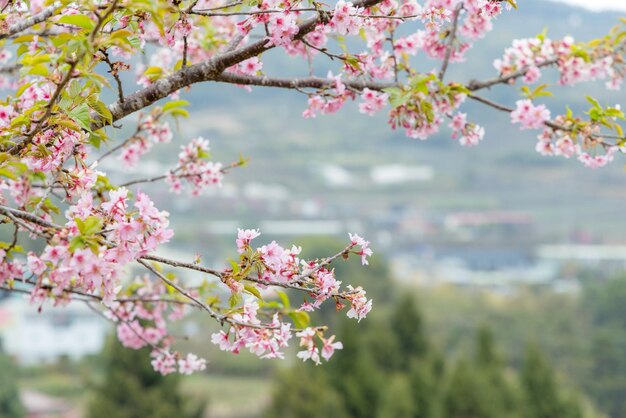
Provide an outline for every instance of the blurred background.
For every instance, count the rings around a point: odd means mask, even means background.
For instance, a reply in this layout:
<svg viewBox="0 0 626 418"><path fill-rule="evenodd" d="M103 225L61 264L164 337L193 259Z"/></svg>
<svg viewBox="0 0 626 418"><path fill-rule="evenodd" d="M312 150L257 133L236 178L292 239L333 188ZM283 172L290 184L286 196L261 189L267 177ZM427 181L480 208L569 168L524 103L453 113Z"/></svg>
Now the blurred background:
<svg viewBox="0 0 626 418"><path fill-rule="evenodd" d="M191 337L179 347L205 356L209 362L206 372L189 377L159 377L150 369L148 352L123 349L109 337L113 328L83 305L37 311L19 297L0 293L0 417L118 417L203 417L542 418L626 417L626 225L623 221L626 198L626 173L619 157L607 168L592 172L576 161L542 157L534 151L535 134L512 127L508 116L467 102L463 111L486 128L486 139L476 148L462 149L446 130L427 141L411 140L387 127L386 116L364 117L352 103L336 115L302 119L307 99L296 92L257 88L251 93L233 86L198 85L182 95L192 103L190 118L179 123L173 143L156 147L151 158L130 173L113 159L99 168L115 178L138 178L161 174L175 164L179 146L198 134L211 140L213 158L226 163L250 156L250 164L227 175L224 186L195 199L171 195L163 183L146 186L160 208L170 211L176 239L160 252L176 259L191 260L198 253L207 265L218 267L234 254L236 227L261 228L258 244L273 241L304 246L304 258L327 256L344 248L348 231L365 235L376 253L369 268L361 268L357 259L336 264L337 276L346 284L363 285L374 300L374 312L358 325L327 309L316 318L329 324L345 348L326 365L318 367L299 363L294 351L285 361L263 361L247 355L223 354L209 342L216 325L200 314L177 326L179 334ZM573 36L579 41L603 35L626 11L623 1L597 1L587 7L607 5L612 11L594 11L561 2L522 0L519 11L502 14L489 37L476 43L465 64L452 65L447 80L487 79L496 75L492 63L514 39L533 36L548 28L548 37ZM591 94L603 104L624 103L623 93L607 92L600 83L570 88L549 87L556 95L544 100L554 115L565 112L566 104L579 113L586 109L585 95ZM302 64L272 52L264 57L264 71L273 76L297 74ZM517 88L498 87L485 95L509 106L519 97ZM438 65L425 59L420 65L425 72Z"/></svg>

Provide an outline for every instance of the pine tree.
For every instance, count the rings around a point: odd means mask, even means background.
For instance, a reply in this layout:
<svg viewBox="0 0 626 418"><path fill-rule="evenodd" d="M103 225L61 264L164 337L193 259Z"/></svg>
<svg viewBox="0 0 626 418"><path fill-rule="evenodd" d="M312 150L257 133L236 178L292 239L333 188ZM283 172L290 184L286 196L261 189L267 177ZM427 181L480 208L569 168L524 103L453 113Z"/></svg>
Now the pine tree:
<svg viewBox="0 0 626 418"><path fill-rule="evenodd" d="M497 415L497 410L491 402L491 397L489 393L490 388L485 384L486 382L482 375L466 361L461 358L456 364L452 372L442 403L442 416L446 418L502 418Z"/></svg>
<svg viewBox="0 0 626 418"><path fill-rule="evenodd" d="M378 408L377 418L414 418L416 411L416 406L412 394L410 383L405 374L397 373L391 377L388 384L383 389L383 393Z"/></svg>
<svg viewBox="0 0 626 418"><path fill-rule="evenodd" d="M327 374L323 368L316 367L309 364L299 363L294 367L279 374L275 380L273 403L264 415L268 418L324 418L328 417L341 418L347 418L343 401L335 389L329 385Z"/></svg>
<svg viewBox="0 0 626 418"><path fill-rule="evenodd" d="M476 337L475 364L478 372L484 380L486 385L486 393L490 403L497 416L504 417L518 416L517 394L511 382L507 379L504 362L498 353L495 344L492 332L487 326L481 326L478 331Z"/></svg>
<svg viewBox="0 0 626 418"><path fill-rule="evenodd" d="M583 415L580 407L575 400L567 399L559 389L554 371L552 370L535 345L529 345L527 350L521 378L525 399L525 406L524 410L526 418L579 418Z"/></svg>
<svg viewBox="0 0 626 418"><path fill-rule="evenodd" d="M337 352L328 365L323 368L328 374L329 380L343 400L348 414L352 417L366 418L375 416L380 395L380 388L385 385L384 372L380 367L369 343L375 334L375 324L368 324L364 327L349 320L344 320L339 333L339 338L343 343L344 349ZM395 352L391 352L386 355L393 356Z"/></svg>
<svg viewBox="0 0 626 418"><path fill-rule="evenodd" d="M7 418L21 418L26 416L26 410L21 402L17 385L17 368L11 359L7 356L0 353L0 417Z"/></svg>
<svg viewBox="0 0 626 418"><path fill-rule="evenodd" d="M428 351L428 343L424 331L423 321L414 299L411 295L406 295L397 303L391 316L390 327L393 332L398 343L398 350L397 354L400 368L406 370L413 358L421 358L425 357Z"/></svg>
<svg viewBox="0 0 626 418"><path fill-rule="evenodd" d="M155 418L170 418L174 417L197 418L201 417L205 406L198 406L192 413L186 411L187 407L179 391L178 385L179 380L177 375L163 376L155 372L150 365L150 349L133 350L125 348L115 339L110 339L105 350L105 358L107 365L104 380L97 390L89 405L87 414L88 418L142 418L146 417Z"/></svg>
<svg viewBox="0 0 626 418"><path fill-rule="evenodd" d="M438 411L441 400L441 396L443 381L443 367L444 361L439 355L432 353L426 358L418 359L414 359L409 368L408 373L408 377L415 406L413 418L433 418L438 416Z"/></svg>

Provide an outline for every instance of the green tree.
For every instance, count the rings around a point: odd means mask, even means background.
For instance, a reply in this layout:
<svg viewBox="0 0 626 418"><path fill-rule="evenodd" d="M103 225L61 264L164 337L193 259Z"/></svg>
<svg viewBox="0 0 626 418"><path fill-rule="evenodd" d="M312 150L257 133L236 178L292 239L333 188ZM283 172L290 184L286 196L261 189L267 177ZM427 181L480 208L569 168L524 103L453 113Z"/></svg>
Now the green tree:
<svg viewBox="0 0 626 418"><path fill-rule="evenodd" d="M428 343L425 335L423 322L421 314L415 302L415 298L410 295L406 295L401 298L395 306L390 321L390 327L394 334L397 341L398 347L397 356L399 360L399 366L404 369L409 366L413 358L422 358L426 356L428 351Z"/></svg>
<svg viewBox="0 0 626 418"><path fill-rule="evenodd" d="M105 349L106 370L103 382L97 388L96 392L89 405L87 414L88 418L170 418L174 417L195 418L201 417L204 409L204 405L197 405L192 412L179 391L179 378L175 375L163 376L155 372L150 364L150 349L133 350L125 348L115 339L111 338Z"/></svg>
<svg viewBox="0 0 626 418"><path fill-rule="evenodd" d="M507 377L505 365L497 350L492 332L487 326L481 326L476 334L475 364L478 372L481 374L486 386L486 393L490 403L497 416L504 417L518 416L517 394L515 388Z"/></svg>
<svg viewBox="0 0 626 418"><path fill-rule="evenodd" d="M416 407L410 386L410 383L405 374L397 373L391 377L388 384L383 388L380 402L378 406L378 411L377 418L414 418L416 411Z"/></svg>
<svg viewBox="0 0 626 418"><path fill-rule="evenodd" d="M431 352L426 358L414 359L409 367L408 374L412 396L415 405L413 418L433 418L439 416L438 414L441 401L444 367L445 362L439 354Z"/></svg>
<svg viewBox="0 0 626 418"><path fill-rule="evenodd" d="M292 368L284 371L278 375L274 387L272 404L265 414L266 418L324 418L328 417L347 418L347 414L341 397L329 383L327 374L323 368L315 367L308 363L300 363Z"/></svg>
<svg viewBox="0 0 626 418"><path fill-rule="evenodd" d="M446 418L500 418L497 414L497 408L492 404L489 392L490 388L485 384L486 382L476 368L475 368L465 360L461 359L456 364L451 374L447 389L444 395L442 403L442 416Z"/></svg>
<svg viewBox="0 0 626 418"><path fill-rule="evenodd" d="M366 418L375 416L380 396L381 388L385 385L384 372L379 366L371 348L367 343L373 335L368 331L376 328L368 327L364 330L352 322L344 321L340 334L340 339L344 345L344 349L338 352L327 367L331 382L344 401L348 414L352 417ZM393 356L394 352L387 354Z"/></svg>
<svg viewBox="0 0 626 418"><path fill-rule="evenodd" d="M580 418L583 414L580 406L575 398L567 397L559 387L555 374L536 346L531 344L527 348L526 356L521 375L521 381L524 394L524 416L528 418Z"/></svg>
<svg viewBox="0 0 626 418"><path fill-rule="evenodd" d="M620 276L606 282L594 283L586 287L582 301L591 317L592 325L592 334L589 339L590 343L591 363L588 377L584 381L585 386L597 404L612 418L626 418L626 334L624 330L626 326L626 276Z"/></svg>
<svg viewBox="0 0 626 418"><path fill-rule="evenodd" d="M21 418L26 416L26 410L21 402L17 385L16 386L18 372L17 368L11 358L5 355L0 353L0 417L7 418Z"/></svg>

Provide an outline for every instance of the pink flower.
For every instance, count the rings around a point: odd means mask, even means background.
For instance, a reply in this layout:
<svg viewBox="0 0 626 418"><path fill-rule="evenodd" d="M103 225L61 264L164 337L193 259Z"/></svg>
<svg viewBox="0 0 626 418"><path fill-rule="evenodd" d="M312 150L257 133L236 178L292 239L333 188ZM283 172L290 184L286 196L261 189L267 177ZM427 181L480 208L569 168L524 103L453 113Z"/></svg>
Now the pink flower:
<svg viewBox="0 0 626 418"><path fill-rule="evenodd" d="M367 114L371 116L378 112L387 104L388 98L388 93L379 93L375 91L365 88L362 93L361 98L364 102L359 105L359 112Z"/></svg>
<svg viewBox="0 0 626 418"><path fill-rule="evenodd" d="M195 354L189 353L186 358L178 360L179 370L180 374L190 375L195 372L204 370L206 367L206 359L198 358Z"/></svg>
<svg viewBox="0 0 626 418"><path fill-rule="evenodd" d="M155 370L163 375L167 375L176 371L176 359L173 353L165 350L160 351L153 351L151 355L155 358L150 362Z"/></svg>
<svg viewBox="0 0 626 418"><path fill-rule="evenodd" d="M353 247L356 246L360 246L360 248L356 253L361 256L362 265L368 265L369 263L367 257L372 256L373 252L369 247L370 242L365 240L357 234L353 234L349 233L349 236Z"/></svg>
<svg viewBox="0 0 626 418"><path fill-rule="evenodd" d="M335 338L334 335L327 339L322 338L323 345L321 354L324 359L328 361L333 355L335 350L343 349L343 344L340 342L333 342Z"/></svg>
<svg viewBox="0 0 626 418"><path fill-rule="evenodd" d="M360 14L362 11L354 7L352 2L345 2L344 0L340 0L336 3L330 24L331 28L336 32L342 35L356 33L358 32L363 21L354 15Z"/></svg>
<svg viewBox="0 0 626 418"><path fill-rule="evenodd" d="M362 319L368 314L371 309L372 305L372 299L368 300L365 295L367 293L360 287L354 288L350 285L347 286L351 293L347 297L351 304L351 309L347 313L347 317L352 318L356 318L358 322Z"/></svg>
<svg viewBox="0 0 626 418"><path fill-rule="evenodd" d="M268 29L270 33L270 44L279 46L281 45L285 46L291 43L292 39L298 33L299 28L296 22L296 15L286 11L282 13L275 13L270 16L268 24Z"/></svg>
<svg viewBox="0 0 626 418"><path fill-rule="evenodd" d="M260 232L257 228L256 230L250 229L243 230L238 228L238 236L236 240L237 252L242 253L244 252L249 248L251 240L259 236L260 236Z"/></svg>
<svg viewBox="0 0 626 418"><path fill-rule="evenodd" d="M313 328L309 327L299 332L295 335L300 338L300 347L306 347L306 349L297 353L297 357L302 359L304 361L310 359L316 364L320 364L320 359L319 350L315 344L315 338L318 332Z"/></svg>
<svg viewBox="0 0 626 418"><path fill-rule="evenodd" d="M29 252L27 258L27 265L31 273L38 276L42 274L47 268L46 264L42 260L42 259L36 256L33 252Z"/></svg>
<svg viewBox="0 0 626 418"><path fill-rule="evenodd" d="M526 72L523 78L523 81L528 84L531 84L535 82L541 77L541 73L538 67L533 65Z"/></svg>
<svg viewBox="0 0 626 418"><path fill-rule="evenodd" d="M230 342L228 334L223 331L220 331L216 333L213 333L211 338L211 342L219 346L220 350L225 351L230 351L231 349L231 342Z"/></svg>
<svg viewBox="0 0 626 418"><path fill-rule="evenodd" d="M512 123L521 123L521 129L539 129L543 127L545 122L550 119L550 111L543 105L534 106L530 100L526 99L527 100L518 100L516 103L517 107L511 114L511 119Z"/></svg>

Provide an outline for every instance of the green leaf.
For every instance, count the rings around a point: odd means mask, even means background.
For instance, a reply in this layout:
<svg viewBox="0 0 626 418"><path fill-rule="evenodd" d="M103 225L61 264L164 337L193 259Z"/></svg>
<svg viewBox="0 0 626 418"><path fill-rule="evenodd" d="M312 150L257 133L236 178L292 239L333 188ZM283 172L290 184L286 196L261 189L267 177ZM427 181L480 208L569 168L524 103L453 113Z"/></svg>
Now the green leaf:
<svg viewBox="0 0 626 418"><path fill-rule="evenodd" d="M290 301L288 296L285 292L278 290L276 292L281 300L282 304L284 308L290 308Z"/></svg>
<svg viewBox="0 0 626 418"><path fill-rule="evenodd" d="M95 26L95 22L92 21L88 16L79 14L72 15L65 15L58 19L57 23L63 24L67 24L80 27L87 30L92 30Z"/></svg>
<svg viewBox="0 0 626 418"><path fill-rule="evenodd" d="M288 313L289 317L293 320L294 324L297 328L305 328L309 325L310 321L310 317L307 312L299 311L295 311Z"/></svg>
<svg viewBox="0 0 626 418"><path fill-rule="evenodd" d="M113 117L107 106L101 101L97 100L90 100L89 102L89 106L100 116L109 123L111 123L113 119Z"/></svg>
<svg viewBox="0 0 626 418"><path fill-rule="evenodd" d="M49 67L43 64L37 64L29 69L27 73L27 74L32 75L38 75L43 77L47 77L49 73Z"/></svg>
<svg viewBox="0 0 626 418"><path fill-rule="evenodd" d="M4 177L8 178L12 180L17 180L17 176L16 175L13 171L3 167L0 167L0 177Z"/></svg>
<svg viewBox="0 0 626 418"><path fill-rule="evenodd" d="M174 100L176 101L171 101L162 106L162 112L166 114L170 110L190 105L189 104L189 102L185 100Z"/></svg>
<svg viewBox="0 0 626 418"><path fill-rule="evenodd" d="M85 247L85 242L82 236L76 236L70 241L69 250L72 254L75 250L81 248L81 249Z"/></svg>
<svg viewBox="0 0 626 418"><path fill-rule="evenodd" d="M243 300L242 295L239 293L234 293L236 294L232 294L229 299L229 304L230 308L232 308L237 305L241 303Z"/></svg>
<svg viewBox="0 0 626 418"><path fill-rule="evenodd" d="M598 101L594 98L590 96L586 96L586 100L592 104L595 108L599 108L600 109L602 108Z"/></svg>
<svg viewBox="0 0 626 418"><path fill-rule="evenodd" d="M71 110L68 114L71 118L79 124L84 130L90 131L90 125L91 119L90 121L89 107L86 103L82 103Z"/></svg>
<svg viewBox="0 0 626 418"><path fill-rule="evenodd" d="M231 259L228 260L228 261L231 266L233 273L233 275L235 275L240 271L240 267L238 263Z"/></svg>
<svg viewBox="0 0 626 418"><path fill-rule="evenodd" d="M263 299L258 289L254 286L247 284L245 285L244 286L244 290L248 292L253 295L260 300L264 300Z"/></svg>
<svg viewBox="0 0 626 418"><path fill-rule="evenodd" d="M88 236L96 234L102 230L103 220L100 218L95 216L91 216L82 221L80 218L75 218L76 225L82 235Z"/></svg>

